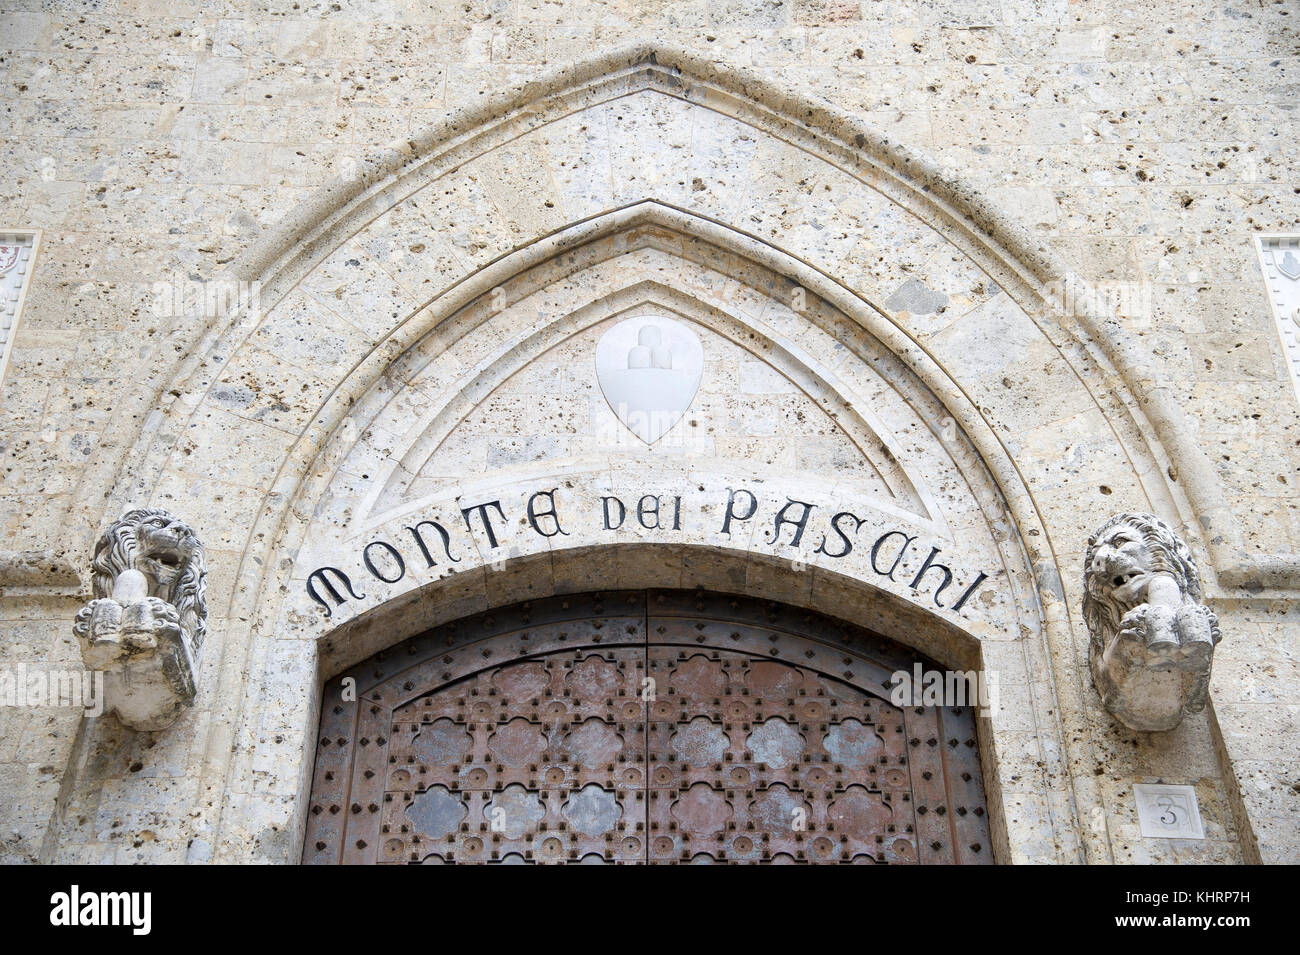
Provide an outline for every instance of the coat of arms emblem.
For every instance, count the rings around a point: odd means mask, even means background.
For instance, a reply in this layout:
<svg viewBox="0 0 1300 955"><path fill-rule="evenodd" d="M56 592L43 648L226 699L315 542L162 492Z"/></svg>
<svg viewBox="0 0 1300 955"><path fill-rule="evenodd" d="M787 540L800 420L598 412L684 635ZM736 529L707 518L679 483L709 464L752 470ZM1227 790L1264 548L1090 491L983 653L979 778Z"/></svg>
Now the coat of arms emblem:
<svg viewBox="0 0 1300 955"><path fill-rule="evenodd" d="M691 404L700 384L703 370L703 348L697 335L684 323L661 316L648 315L628 318L608 330L597 343L595 356L598 383L613 412L624 425L646 444L652 445L679 423Z"/></svg>
<svg viewBox="0 0 1300 955"><path fill-rule="evenodd" d="M17 263L21 249L21 247L16 245L14 246L0 245L0 275L7 273Z"/></svg>
<svg viewBox="0 0 1300 955"><path fill-rule="evenodd" d="M1287 279L1294 281L1300 278L1300 259L1292 249L1274 249L1272 253L1274 264L1278 272Z"/></svg>

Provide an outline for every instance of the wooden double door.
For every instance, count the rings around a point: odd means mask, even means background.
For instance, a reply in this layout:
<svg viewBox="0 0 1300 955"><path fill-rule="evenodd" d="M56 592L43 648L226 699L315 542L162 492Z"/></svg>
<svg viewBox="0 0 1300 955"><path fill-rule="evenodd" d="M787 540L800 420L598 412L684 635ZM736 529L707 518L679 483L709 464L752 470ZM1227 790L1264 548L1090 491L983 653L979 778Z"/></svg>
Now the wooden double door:
<svg viewBox="0 0 1300 955"><path fill-rule="evenodd" d="M446 624L389 649L329 681L325 686L303 858L306 863L642 864L647 863L940 864L993 862L972 708L897 707L889 700L890 675L919 661L915 653L859 627L798 608L729 595L681 591L634 591L552 597Z"/></svg>

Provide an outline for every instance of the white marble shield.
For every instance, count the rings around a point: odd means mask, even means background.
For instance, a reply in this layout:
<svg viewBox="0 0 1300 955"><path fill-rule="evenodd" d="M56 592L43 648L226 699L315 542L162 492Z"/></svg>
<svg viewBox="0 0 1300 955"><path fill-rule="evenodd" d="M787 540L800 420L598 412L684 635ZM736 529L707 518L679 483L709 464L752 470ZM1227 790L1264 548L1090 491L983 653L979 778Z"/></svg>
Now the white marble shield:
<svg viewBox="0 0 1300 955"><path fill-rule="evenodd" d="M607 331L596 345L596 368L599 385L612 410L624 425L646 443L652 445L680 421L691 404L701 382L704 359L702 346L697 335L684 323L657 315L629 317Z"/></svg>
<svg viewBox="0 0 1300 955"><path fill-rule="evenodd" d="M1291 249L1275 249L1272 253L1275 266L1280 274L1293 281L1300 279L1300 259L1297 255L1297 250Z"/></svg>

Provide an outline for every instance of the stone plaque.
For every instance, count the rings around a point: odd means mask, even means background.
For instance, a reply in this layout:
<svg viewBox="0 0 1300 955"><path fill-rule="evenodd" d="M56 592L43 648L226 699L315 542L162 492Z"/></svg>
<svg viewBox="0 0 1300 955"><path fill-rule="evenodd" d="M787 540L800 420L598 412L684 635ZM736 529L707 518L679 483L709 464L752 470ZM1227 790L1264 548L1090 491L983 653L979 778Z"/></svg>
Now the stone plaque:
<svg viewBox="0 0 1300 955"><path fill-rule="evenodd" d="M1194 788L1186 785L1146 784L1134 784L1134 790L1141 833L1144 838L1176 838L1201 840L1205 838L1202 821Z"/></svg>
<svg viewBox="0 0 1300 955"><path fill-rule="evenodd" d="M646 444L652 445L679 423L692 402L700 384L703 370L703 348L697 335L684 323L658 315L645 315L627 318L606 332L597 343L595 356L598 382L609 405L621 422Z"/></svg>
<svg viewBox="0 0 1300 955"><path fill-rule="evenodd" d="M17 233L0 231L0 378L2 378L7 364L36 249L36 236L31 233Z"/></svg>
<svg viewBox="0 0 1300 955"><path fill-rule="evenodd" d="M1256 239L1261 268L1273 314L1293 386L1300 401L1300 235L1283 236L1263 236Z"/></svg>

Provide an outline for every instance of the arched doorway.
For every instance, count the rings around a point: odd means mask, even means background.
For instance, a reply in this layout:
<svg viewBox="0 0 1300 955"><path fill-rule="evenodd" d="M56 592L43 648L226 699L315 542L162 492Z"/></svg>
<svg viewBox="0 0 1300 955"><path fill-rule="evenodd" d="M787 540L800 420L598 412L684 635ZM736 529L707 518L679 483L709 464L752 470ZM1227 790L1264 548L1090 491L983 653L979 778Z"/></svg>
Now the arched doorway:
<svg viewBox="0 0 1300 955"><path fill-rule="evenodd" d="M890 674L929 661L863 628L779 603L699 591L652 590L584 594L538 600L448 623L390 648L328 681L324 693L303 859L306 863L701 863L975 864L993 862L972 707L898 707L889 701Z"/></svg>

